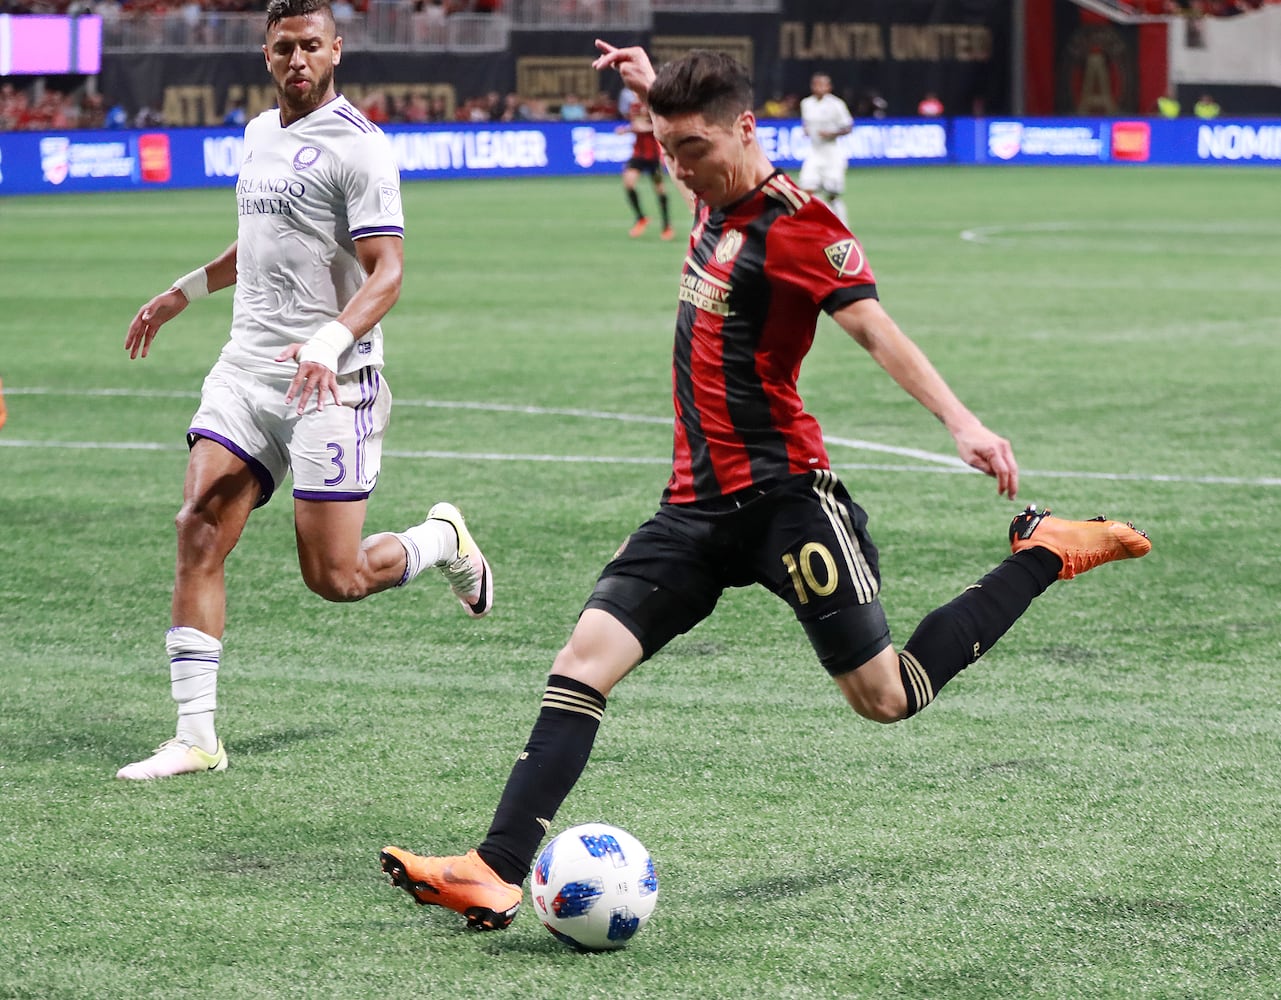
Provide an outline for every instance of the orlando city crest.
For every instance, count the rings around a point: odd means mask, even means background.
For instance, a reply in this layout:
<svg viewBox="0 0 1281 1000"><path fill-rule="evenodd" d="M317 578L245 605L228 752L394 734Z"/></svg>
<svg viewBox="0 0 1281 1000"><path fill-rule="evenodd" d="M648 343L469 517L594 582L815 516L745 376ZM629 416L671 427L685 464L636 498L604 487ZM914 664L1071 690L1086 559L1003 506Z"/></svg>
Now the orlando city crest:
<svg viewBox="0 0 1281 1000"><path fill-rule="evenodd" d="M315 164L320 158L322 154L322 150L318 147L310 145L305 145L297 150L293 159L293 166L296 171L303 171Z"/></svg>
<svg viewBox="0 0 1281 1000"><path fill-rule="evenodd" d="M839 275L855 275L862 271L865 263L862 249L854 239L845 239L824 248L824 253L829 262Z"/></svg>

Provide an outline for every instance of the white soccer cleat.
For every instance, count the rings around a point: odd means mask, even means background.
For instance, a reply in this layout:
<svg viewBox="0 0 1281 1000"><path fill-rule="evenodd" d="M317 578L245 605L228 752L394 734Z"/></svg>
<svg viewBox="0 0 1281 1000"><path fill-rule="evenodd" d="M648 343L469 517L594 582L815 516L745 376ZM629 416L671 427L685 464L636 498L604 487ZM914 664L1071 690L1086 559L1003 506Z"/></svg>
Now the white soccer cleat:
<svg viewBox="0 0 1281 1000"><path fill-rule="evenodd" d="M223 744L220 740L215 753L210 754L175 737L165 742L149 758L123 766L116 774L117 779L134 780L146 780L190 773L224 771L228 768L228 758Z"/></svg>
<svg viewBox="0 0 1281 1000"><path fill-rule="evenodd" d="M462 514L455 506L447 502L439 502L429 510L427 518L445 521L455 529L458 540L458 554L455 559L437 565L460 603L469 616L476 618L486 615L493 607L492 571L467 527Z"/></svg>

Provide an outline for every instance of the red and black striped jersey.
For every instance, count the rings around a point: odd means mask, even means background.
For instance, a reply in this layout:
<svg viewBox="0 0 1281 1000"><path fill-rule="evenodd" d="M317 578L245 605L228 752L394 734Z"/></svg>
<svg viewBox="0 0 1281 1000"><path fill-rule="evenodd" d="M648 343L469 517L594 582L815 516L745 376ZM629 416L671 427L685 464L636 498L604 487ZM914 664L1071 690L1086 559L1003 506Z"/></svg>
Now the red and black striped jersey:
<svg viewBox="0 0 1281 1000"><path fill-rule="evenodd" d="M830 465L819 425L805 410L796 387L801 364L813 343L820 311L832 313L858 299L877 297L875 280L860 244L822 202L812 198L780 170L749 195L724 209L713 211L700 204L681 278L673 359L675 430L672 474L663 495L663 503L686 503L711 499Z"/></svg>
<svg viewBox="0 0 1281 1000"><path fill-rule="evenodd" d="M632 157L636 159L656 161L660 159L660 147L652 131L636 131Z"/></svg>

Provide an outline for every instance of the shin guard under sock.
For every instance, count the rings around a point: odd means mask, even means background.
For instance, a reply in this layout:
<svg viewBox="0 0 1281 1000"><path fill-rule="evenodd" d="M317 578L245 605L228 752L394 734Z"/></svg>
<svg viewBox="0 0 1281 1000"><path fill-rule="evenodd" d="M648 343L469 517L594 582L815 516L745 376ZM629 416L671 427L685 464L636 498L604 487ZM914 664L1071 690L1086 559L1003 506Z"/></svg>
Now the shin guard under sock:
<svg viewBox="0 0 1281 1000"><path fill-rule="evenodd" d="M489 830L477 853L504 880L519 886L528 874L538 848L561 804L583 772L606 706L606 698L587 684L553 673L548 680L539 715L525 748L512 769Z"/></svg>
<svg viewBox="0 0 1281 1000"><path fill-rule="evenodd" d="M1032 548L1011 556L949 603L929 613L921 622L899 655L900 671L908 702L909 717L930 703L945 684L989 649L1027 609L1033 599L1041 594L1056 578L1061 565L1058 557L1044 549Z"/></svg>

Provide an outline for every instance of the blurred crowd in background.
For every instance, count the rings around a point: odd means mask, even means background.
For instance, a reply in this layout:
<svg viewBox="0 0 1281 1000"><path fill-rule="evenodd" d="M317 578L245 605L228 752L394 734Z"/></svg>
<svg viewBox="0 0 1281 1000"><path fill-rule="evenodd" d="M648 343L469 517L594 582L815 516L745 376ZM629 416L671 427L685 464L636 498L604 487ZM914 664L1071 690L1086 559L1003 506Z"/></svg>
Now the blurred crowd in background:
<svg viewBox="0 0 1281 1000"><path fill-rule="evenodd" d="M0 13L42 13L65 14L92 13L108 18L134 14L153 14L191 9L197 15L201 12L262 12L266 6L264 0L0 0ZM418 10L437 8L445 15L453 13L486 13L502 10L503 0L403 0L404 4ZM332 4L336 19L340 21L348 16L367 12L370 4L385 0L335 0ZM562 6L567 0L549 0L549 5ZM572 4L582 0L569 0Z"/></svg>
<svg viewBox="0 0 1281 1000"><path fill-rule="evenodd" d="M197 14L201 11L242 12L262 11L263 0L0 0L0 13L96 13L108 18L127 13L158 13L190 9ZM1281 0L1111 0L1113 7L1136 14L1224 17L1252 11ZM502 12L506 0L334 0L335 15L340 21L348 16L367 12L371 3L399 3L419 11L435 8L442 14ZM602 0L544 0L548 8L556 8L559 13L589 14Z"/></svg>
<svg viewBox="0 0 1281 1000"><path fill-rule="evenodd" d="M262 11L264 7L262 0L0 0L0 13L95 13L107 17L117 17L123 14L151 14L190 9L196 16L201 11L238 12ZM1252 11L1281 0L1111 0L1113 7L1133 13L1167 16L1224 17ZM395 3L421 11L433 9L446 16L453 13L486 13L502 11L507 0L334 0L335 16L340 20L367 12L372 3ZM546 6L564 14L589 14L602 0L543 0Z"/></svg>
<svg viewBox="0 0 1281 1000"><path fill-rule="evenodd" d="M1281 2L1281 0L1129 0L1118 5L1139 13L1168 16L1172 15L1194 17L1226 17L1257 10L1269 4Z"/></svg>
<svg viewBox="0 0 1281 1000"><path fill-rule="evenodd" d="M495 92L462 100L452 107L445 97L414 91L401 98L392 98L377 89L366 91L357 103L364 114L377 124L400 123L563 121L615 121L624 119L616 99L604 91L585 99L572 93L556 103ZM68 94L45 84L37 96L7 80L0 84L0 131L57 131L80 128L98 129L147 128L166 124L158 109L145 107L131 114L97 93ZM793 94L768 100L759 111L761 117L798 117L799 98ZM228 127L242 127L248 119L242 103L231 106L222 124Z"/></svg>
<svg viewBox="0 0 1281 1000"><path fill-rule="evenodd" d="M457 100L417 91L395 99L375 90L364 93L358 103L366 116L377 123L500 122L564 120L583 121L617 120L623 117L614 98L603 92L593 95L568 95L553 104L515 94L490 93ZM0 78L0 131L145 128L166 124L158 108L125 109L78 79ZM93 13L108 19L153 17L158 14L179 15L194 26L214 13L261 12L264 0L0 0L0 13ZM332 0L338 24L358 29L372 5L388 4L442 22L453 14L500 13L508 0ZM1139 14L1186 17L1192 23L1207 17L1228 17L1252 11L1281 0L1109 0L1115 7ZM763 118L797 118L800 95L773 95L757 112ZM858 118L878 118L886 116L886 104L875 91L866 91L850 104ZM544 0L561 14L585 12L602 0ZM929 118L945 112L935 96L927 93L915 112ZM243 127L247 116L242 104L228 108L223 124L229 127ZM1184 112L1176 103L1152 110L1171 117Z"/></svg>

